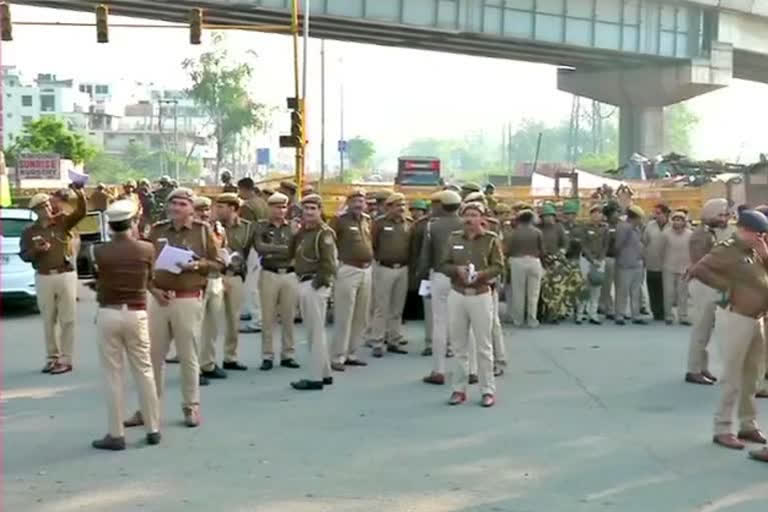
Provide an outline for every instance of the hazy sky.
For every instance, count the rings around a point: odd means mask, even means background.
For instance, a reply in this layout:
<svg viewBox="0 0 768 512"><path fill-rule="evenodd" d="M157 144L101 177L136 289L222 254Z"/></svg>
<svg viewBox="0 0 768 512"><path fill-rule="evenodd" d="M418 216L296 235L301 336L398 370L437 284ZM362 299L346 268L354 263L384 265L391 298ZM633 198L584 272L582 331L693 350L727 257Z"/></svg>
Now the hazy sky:
<svg viewBox="0 0 768 512"><path fill-rule="evenodd" d="M340 84L344 84L345 136L360 135L377 140L381 150L394 153L415 137L461 136L474 131L483 131L498 139L503 122L534 118L553 124L570 116L571 95L556 90L556 69L551 66L494 59L329 41L326 45L326 127L329 161L333 161L340 127ZM188 30L110 29L110 44L95 44L95 28L54 28L26 27L14 26L14 42L2 44L2 64L18 66L29 79L39 72L54 72L61 78L92 81L117 82L123 80L149 82L168 87L188 86L180 61L204 51L207 45L195 47L188 44ZM736 81L728 88L694 99L688 103L703 119L695 135L695 154L699 157L754 161L759 151L768 151L762 119L768 118L768 85ZM290 37L255 33L227 32L227 43L234 54L256 51L254 98L269 104L283 106L285 97L293 94L292 54ZM310 141L314 155L319 154L320 128L320 41L311 39L309 58L308 118L310 123ZM13 6L14 21L93 21L93 14ZM287 115L275 119L276 126L288 129Z"/></svg>

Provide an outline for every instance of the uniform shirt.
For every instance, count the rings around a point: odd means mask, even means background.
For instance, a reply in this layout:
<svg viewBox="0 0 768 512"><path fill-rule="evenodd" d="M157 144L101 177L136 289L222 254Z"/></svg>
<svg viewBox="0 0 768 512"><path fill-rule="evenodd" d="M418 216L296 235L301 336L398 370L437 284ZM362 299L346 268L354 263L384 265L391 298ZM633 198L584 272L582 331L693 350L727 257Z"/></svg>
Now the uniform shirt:
<svg viewBox="0 0 768 512"><path fill-rule="evenodd" d="M223 185L223 193L238 193L239 190L237 186L236 186L231 183L227 183Z"/></svg>
<svg viewBox="0 0 768 512"><path fill-rule="evenodd" d="M265 219L269 216L268 211L268 206L265 200L257 196L256 196L244 201L240 209L240 217L254 223Z"/></svg>
<svg viewBox="0 0 768 512"><path fill-rule="evenodd" d="M504 248L504 254L508 257L517 257L530 256L538 258L542 256L543 252L543 239L542 232L537 228L531 224L520 224L510 232L509 236L505 237L503 244Z"/></svg>
<svg viewBox="0 0 768 512"><path fill-rule="evenodd" d="M330 227L335 231L338 250L338 256L341 262L346 263L364 264L372 262L373 256L373 251L371 235L371 226L372 224L370 216L364 213L357 217L348 212L334 218Z"/></svg>
<svg viewBox="0 0 768 512"><path fill-rule="evenodd" d="M440 264L438 270L451 278L453 286L461 288L473 288L477 289L485 287L503 272L503 257L499 237L490 231L483 231L477 236L472 238L463 230L453 232L450 236ZM473 283L466 284L459 279L458 269L461 265L465 267L472 263L479 275Z"/></svg>
<svg viewBox="0 0 768 512"><path fill-rule="evenodd" d="M567 246L567 236L564 227L558 222L551 224L546 224L542 223L538 227L542 234L542 250L544 255L554 254L561 250L565 250Z"/></svg>
<svg viewBox="0 0 768 512"><path fill-rule="evenodd" d="M690 264L690 241L692 233L691 229L685 228L680 232L675 231L670 225L669 229L664 229L661 243L662 269L663 271L681 274L685 273Z"/></svg>
<svg viewBox="0 0 768 512"><path fill-rule="evenodd" d="M109 194L105 192L100 190L95 190L91 195L89 199L90 210L101 211L106 210L110 203L112 198Z"/></svg>
<svg viewBox="0 0 768 512"><path fill-rule="evenodd" d="M664 235L671 227L670 222L666 223L662 228L656 220L651 220L647 225L643 233L643 242L645 246L645 262L648 271L659 272L663 269L663 263L662 248Z"/></svg>
<svg viewBox="0 0 768 512"><path fill-rule="evenodd" d="M463 220L454 212L449 213L442 213L431 218L425 228L426 237L422 246L422 250L419 262L419 275L427 276L430 270L440 271L438 269L449 239L454 231L461 230L463 225Z"/></svg>
<svg viewBox="0 0 768 512"><path fill-rule="evenodd" d="M643 263L643 258L645 251L645 247L642 241L642 234L640 228L634 226L625 220L617 224L615 236L616 266L623 268L633 268L642 267Z"/></svg>
<svg viewBox="0 0 768 512"><path fill-rule="evenodd" d="M254 246L261 258L262 266L269 270L285 269L291 266L291 259L289 253L289 247L291 240L294 236L291 230L291 226L287 220L279 224L268 220L257 222L254 235Z"/></svg>
<svg viewBox="0 0 768 512"><path fill-rule="evenodd" d="M373 223L371 236L374 254L376 261L386 265L407 265L409 260L413 220L407 216L402 218L392 215L386 215L377 218Z"/></svg>
<svg viewBox="0 0 768 512"><path fill-rule="evenodd" d="M421 280L428 278L428 273L419 273L421 269L419 263L421 253L426 237L426 228L431 216L425 215L414 222L411 229L411 238L409 246L409 283L412 288L418 287Z"/></svg>
<svg viewBox="0 0 768 512"><path fill-rule="evenodd" d="M616 232L619 221L615 223L608 222L606 225L608 241L607 242L607 250L606 257L611 258L615 258L617 254L615 242L616 240Z"/></svg>
<svg viewBox="0 0 768 512"><path fill-rule="evenodd" d="M243 256L243 261L246 261L254 241L254 236L255 232L254 225L250 222L237 216L231 225L224 225L227 237L227 248L232 252L236 252Z"/></svg>
<svg viewBox="0 0 768 512"><path fill-rule="evenodd" d="M77 199L77 206L71 213L58 215L52 219L54 223L45 227L39 220L26 228L22 234L20 242L20 256L22 260L31 263L34 269L41 273L46 274L53 270L63 271L67 266L71 270L75 270L75 257L72 243L75 237L73 230L80 220L85 217L87 207L85 194L79 189L76 193ZM49 250L42 252L35 249L36 244L33 240L37 235L50 244Z"/></svg>
<svg viewBox="0 0 768 512"><path fill-rule="evenodd" d="M573 231L573 236L580 241L582 248L582 254L589 262L594 263L598 262L604 259L608 251L609 236L607 224L602 223L589 223L579 227Z"/></svg>
<svg viewBox="0 0 768 512"><path fill-rule="evenodd" d="M766 262L761 261L753 249L740 239L737 235L733 235L730 239L716 244L714 248L689 270L689 274L703 283L722 292L724 301L729 303L736 313L752 317L756 317L765 313L768 309L768 273L766 269Z"/></svg>
<svg viewBox="0 0 768 512"><path fill-rule="evenodd" d="M717 241L717 236L715 230L703 223L702 223L693 231L689 240L689 245L690 261L691 265L695 264L711 251Z"/></svg>
<svg viewBox="0 0 768 512"><path fill-rule="evenodd" d="M559 223L563 227L567 240L573 240L578 239L579 231L580 233L579 226L573 221L564 221Z"/></svg>
<svg viewBox="0 0 768 512"><path fill-rule="evenodd" d="M154 246L148 242L122 238L94 247L94 256L97 273L97 300L100 306L129 304L130 305L146 305L146 294L149 283L152 279L155 256Z"/></svg>
<svg viewBox="0 0 768 512"><path fill-rule="evenodd" d="M153 205L151 215L152 220L159 221L166 218L167 198L173 190L173 187L167 186L163 186L152 192L153 198Z"/></svg>
<svg viewBox="0 0 768 512"><path fill-rule="evenodd" d="M336 244L333 230L324 223L320 223L315 226L305 226L292 237L289 244L288 257L294 261L296 274L301 278L305 276L313 276L312 285L315 289L330 286L336 273L337 261L337 255Z"/></svg>
<svg viewBox="0 0 768 512"><path fill-rule="evenodd" d="M161 289L179 291L191 291L204 289L207 283L207 276L213 272L221 271L223 266L218 254L217 243L210 226L207 224L190 218L187 223L176 229L170 219L154 224L147 239L154 245L157 256L166 244L179 248L193 251L200 258L198 272L188 271L176 274L163 270L159 270L154 273L153 285Z"/></svg>
<svg viewBox="0 0 768 512"><path fill-rule="evenodd" d="M489 216L484 216L484 228L487 230L492 232L501 238L503 235L502 226L501 222L497 218Z"/></svg>

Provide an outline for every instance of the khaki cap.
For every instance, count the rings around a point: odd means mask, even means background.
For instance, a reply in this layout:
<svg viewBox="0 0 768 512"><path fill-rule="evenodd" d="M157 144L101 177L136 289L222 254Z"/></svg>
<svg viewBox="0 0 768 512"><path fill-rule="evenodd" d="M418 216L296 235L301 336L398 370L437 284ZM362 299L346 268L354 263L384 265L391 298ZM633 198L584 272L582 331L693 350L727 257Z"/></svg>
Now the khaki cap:
<svg viewBox="0 0 768 512"><path fill-rule="evenodd" d="M646 216L644 211L640 206L636 205L633 205L628 208L628 211L633 213L638 216L642 217Z"/></svg>
<svg viewBox="0 0 768 512"><path fill-rule="evenodd" d="M480 192L481 188L479 184L471 182L466 183L462 184L461 189L467 191L476 192Z"/></svg>
<svg viewBox="0 0 768 512"><path fill-rule="evenodd" d="M472 192L465 197L464 200L466 202L475 202L475 201L485 203L486 199L485 195L482 192L478 191L476 192Z"/></svg>
<svg viewBox="0 0 768 512"><path fill-rule="evenodd" d="M318 206L322 206L322 199L320 195L316 194L310 194L302 198L301 203L302 204L314 204Z"/></svg>
<svg viewBox="0 0 768 512"><path fill-rule="evenodd" d="M128 220L134 217L137 212L137 205L133 200L127 199L115 201L106 209L105 214L108 218L108 222L118 222Z"/></svg>
<svg viewBox="0 0 768 512"><path fill-rule="evenodd" d="M378 201L386 201L393 193L392 191L388 190L380 190L374 192L373 197Z"/></svg>
<svg viewBox="0 0 768 512"><path fill-rule="evenodd" d="M234 193L221 193L216 198L216 203L227 204L240 207L241 201L238 195Z"/></svg>
<svg viewBox="0 0 768 512"><path fill-rule="evenodd" d="M485 206L480 202L474 201L464 203L461 209L460 213L463 214L468 210L473 209L481 213L481 214L485 214L486 210Z"/></svg>
<svg viewBox="0 0 768 512"><path fill-rule="evenodd" d="M435 202L439 202L441 201L441 197L444 191L445 190L443 190L432 193L430 196L430 201Z"/></svg>
<svg viewBox="0 0 768 512"><path fill-rule="evenodd" d="M193 201L193 206L195 210L210 208L212 204L211 199L205 196L196 196Z"/></svg>
<svg viewBox="0 0 768 512"><path fill-rule="evenodd" d="M280 182L280 187L291 191L295 193L298 189L298 188L297 184L293 182L288 180L285 180Z"/></svg>
<svg viewBox="0 0 768 512"><path fill-rule="evenodd" d="M396 203L403 202L404 203L406 199L404 194L400 193L393 193L388 196L388 197L385 202L386 205L391 205Z"/></svg>
<svg viewBox="0 0 768 512"><path fill-rule="evenodd" d="M50 200L50 195L43 193L36 193L30 200L28 204L29 209L34 209L42 205Z"/></svg>
<svg viewBox="0 0 768 512"><path fill-rule="evenodd" d="M168 196L167 199L169 202L174 199L180 199L188 201L193 204L195 197L195 193L191 189L184 187L178 187L171 192Z"/></svg>
<svg viewBox="0 0 768 512"><path fill-rule="evenodd" d="M347 197L350 199L352 198L359 197L366 198L366 191L362 188L356 188L352 190L351 190Z"/></svg>
<svg viewBox="0 0 768 512"><path fill-rule="evenodd" d="M441 204L446 205L457 205L461 204L461 196L456 192L452 190L444 190L440 195L440 200Z"/></svg>
<svg viewBox="0 0 768 512"><path fill-rule="evenodd" d="M130 180L126 180L128 181L124 182L124 186L130 186L134 188L138 187L137 186L136 181L132 179Z"/></svg>
<svg viewBox="0 0 768 512"><path fill-rule="evenodd" d="M287 205L289 201L289 197L282 193L276 192L269 197L267 201L268 205Z"/></svg>

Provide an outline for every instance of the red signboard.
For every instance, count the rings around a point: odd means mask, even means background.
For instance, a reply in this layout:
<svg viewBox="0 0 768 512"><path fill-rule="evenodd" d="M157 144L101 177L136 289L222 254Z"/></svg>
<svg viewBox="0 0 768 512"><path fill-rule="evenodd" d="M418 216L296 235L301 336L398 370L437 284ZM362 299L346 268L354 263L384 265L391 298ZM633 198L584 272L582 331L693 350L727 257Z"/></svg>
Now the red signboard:
<svg viewBox="0 0 768 512"><path fill-rule="evenodd" d="M19 157L17 169L20 179L34 179L57 180L61 179L60 168L60 157L56 154L24 154Z"/></svg>

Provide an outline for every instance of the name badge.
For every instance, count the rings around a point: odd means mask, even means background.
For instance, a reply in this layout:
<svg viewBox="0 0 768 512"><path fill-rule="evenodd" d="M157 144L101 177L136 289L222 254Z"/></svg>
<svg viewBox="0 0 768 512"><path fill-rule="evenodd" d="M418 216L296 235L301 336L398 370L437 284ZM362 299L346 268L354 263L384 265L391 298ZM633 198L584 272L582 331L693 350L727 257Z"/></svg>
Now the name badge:
<svg viewBox="0 0 768 512"><path fill-rule="evenodd" d="M393 227L389 226L385 226L384 229L384 231L393 231Z"/></svg>
<svg viewBox="0 0 768 512"><path fill-rule="evenodd" d="M356 226L351 226L348 228L352 231L359 231L359 228Z"/></svg>
<svg viewBox="0 0 768 512"><path fill-rule="evenodd" d="M453 249L464 249L464 245L455 245L454 244Z"/></svg>

